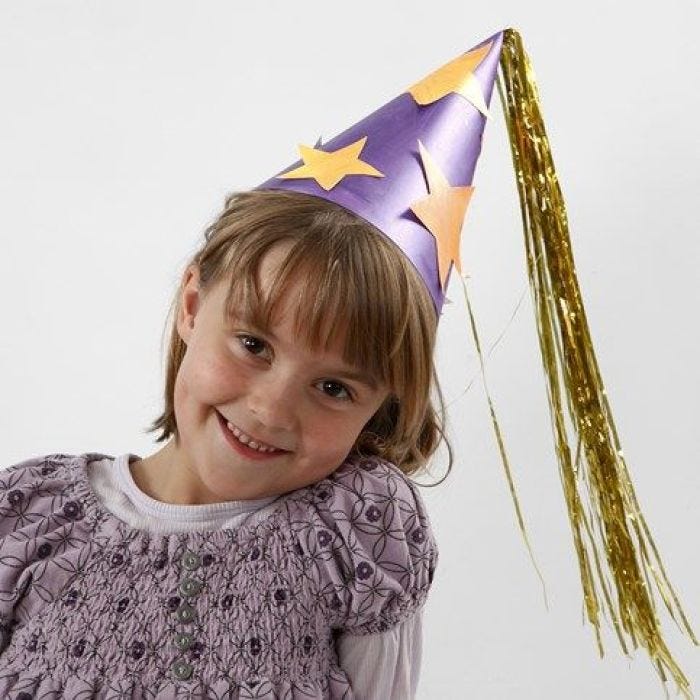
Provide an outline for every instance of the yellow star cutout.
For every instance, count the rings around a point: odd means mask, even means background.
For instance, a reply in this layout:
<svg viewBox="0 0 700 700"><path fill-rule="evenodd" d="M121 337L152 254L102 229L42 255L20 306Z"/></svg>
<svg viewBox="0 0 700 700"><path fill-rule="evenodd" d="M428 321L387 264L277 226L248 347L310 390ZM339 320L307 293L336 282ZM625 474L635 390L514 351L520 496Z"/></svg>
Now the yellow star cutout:
<svg viewBox="0 0 700 700"><path fill-rule="evenodd" d="M304 165L278 176L282 179L295 179L312 178L327 191L331 189L347 175L367 175L375 177L385 177L382 173L369 164L359 159L360 154L368 137L364 136L355 142L335 151L329 152L303 145L299 145L299 149Z"/></svg>
<svg viewBox="0 0 700 700"><path fill-rule="evenodd" d="M464 97L488 119L490 115L481 87L473 72L480 64L488 54L492 45L492 41L485 45L472 50L458 57L435 71L422 80L412 86L408 90L418 104L423 105L431 104L452 92L460 94Z"/></svg>
<svg viewBox="0 0 700 700"><path fill-rule="evenodd" d="M413 203L410 208L436 239L439 270L440 285L443 290L451 262L453 262L461 275L460 244L461 231L466 211L474 188L470 186L452 187L419 139L418 143L423 166L428 184L429 195Z"/></svg>

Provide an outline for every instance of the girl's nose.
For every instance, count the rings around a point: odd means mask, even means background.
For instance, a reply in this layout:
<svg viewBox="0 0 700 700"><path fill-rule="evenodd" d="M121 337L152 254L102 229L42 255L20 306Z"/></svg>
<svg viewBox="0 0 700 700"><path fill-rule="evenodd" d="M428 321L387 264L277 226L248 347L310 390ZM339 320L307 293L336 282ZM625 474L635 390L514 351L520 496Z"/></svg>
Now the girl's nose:
<svg viewBox="0 0 700 700"><path fill-rule="evenodd" d="M298 388L293 377L287 379L269 370L266 376L260 375L248 385L248 407L250 412L257 420L270 438L279 436L282 440L293 432L298 413L300 396L294 394Z"/></svg>

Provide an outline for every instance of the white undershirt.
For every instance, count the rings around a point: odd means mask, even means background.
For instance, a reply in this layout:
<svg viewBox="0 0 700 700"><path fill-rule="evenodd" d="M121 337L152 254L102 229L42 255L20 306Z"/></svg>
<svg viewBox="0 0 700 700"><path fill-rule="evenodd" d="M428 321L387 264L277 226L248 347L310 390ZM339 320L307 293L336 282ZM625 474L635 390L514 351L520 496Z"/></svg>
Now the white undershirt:
<svg viewBox="0 0 700 700"><path fill-rule="evenodd" d="M166 503L155 500L139 489L131 476L128 453L111 459L89 462L88 477L94 493L106 509L132 527L159 533L222 529L234 529L243 522L252 523L267 516L278 497L197 505L183 505ZM414 615L387 632L360 636L344 633L335 640L340 665L347 675L357 700L414 700L416 691L422 655L422 608ZM132 461L138 457L132 454Z"/></svg>

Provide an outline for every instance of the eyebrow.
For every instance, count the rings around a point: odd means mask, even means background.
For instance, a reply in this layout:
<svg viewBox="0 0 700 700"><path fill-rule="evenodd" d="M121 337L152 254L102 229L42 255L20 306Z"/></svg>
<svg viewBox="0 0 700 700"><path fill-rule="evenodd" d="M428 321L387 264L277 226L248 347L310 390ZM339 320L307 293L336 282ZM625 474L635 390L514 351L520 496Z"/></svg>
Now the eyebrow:
<svg viewBox="0 0 700 700"><path fill-rule="evenodd" d="M357 381L376 391L378 387L377 381L370 375L366 373L349 368L347 369L340 369L336 371L332 371L329 373L339 378L350 379ZM243 322L250 326L255 332L268 336L278 344L280 339L273 333L271 329L265 329L259 328L251 319Z"/></svg>

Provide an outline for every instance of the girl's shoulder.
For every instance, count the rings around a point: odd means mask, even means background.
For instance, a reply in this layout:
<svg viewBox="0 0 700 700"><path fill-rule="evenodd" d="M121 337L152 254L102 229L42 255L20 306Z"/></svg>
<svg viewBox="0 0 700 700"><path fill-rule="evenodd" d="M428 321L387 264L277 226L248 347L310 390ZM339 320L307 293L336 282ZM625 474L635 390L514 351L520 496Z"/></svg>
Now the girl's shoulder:
<svg viewBox="0 0 700 700"><path fill-rule="evenodd" d="M376 457L363 458L351 457L326 478L300 491L286 502L291 525L304 554L312 559L321 579L322 590L339 617L337 623L350 633L363 634L385 631L412 615L426 600L438 562L438 548L426 507L417 485L394 464Z"/></svg>
<svg viewBox="0 0 700 700"><path fill-rule="evenodd" d="M0 632L5 633L11 621L11 612L32 583L38 591L42 586L42 577L68 575L91 547L94 519L84 506L85 479L81 479L81 470L91 458L102 455L88 453L81 455L53 454L33 457L7 467L0 468Z"/></svg>
<svg viewBox="0 0 700 700"><path fill-rule="evenodd" d="M52 478L58 474L70 478L75 474L76 467L83 466L93 459L110 457L101 453L85 453L78 455L59 453L52 453L44 455L33 456L17 463L6 466L0 465L0 488L6 488L9 482L15 483L20 480L34 480L41 477Z"/></svg>
<svg viewBox="0 0 700 700"><path fill-rule="evenodd" d="M32 501L32 513L36 518L53 510L60 501L62 492L68 494L76 484L77 464L81 459L86 462L89 454L78 456L55 453L53 454L32 457L6 467L0 467L0 535L5 534L13 519L17 520L24 512L29 501ZM44 498L49 495L54 497Z"/></svg>
<svg viewBox="0 0 700 700"><path fill-rule="evenodd" d="M72 455L55 453L48 455L36 456L0 469L0 565L8 562L2 559L2 553L14 542L21 542L28 546L33 542L46 537L54 530L69 526L75 527L84 520L85 527L90 527L95 519L94 509L86 505L86 496L89 492L86 470L89 461L107 456L95 453Z"/></svg>
<svg viewBox="0 0 700 700"><path fill-rule="evenodd" d="M53 454L32 457L7 467L0 467L0 538L25 525L27 520L35 520L52 515L57 516L62 509L68 520L76 520L82 518L82 504L78 502L86 488L86 476L85 467L91 459L102 458L107 456L95 453L86 453L79 455Z"/></svg>
<svg viewBox="0 0 700 700"><path fill-rule="evenodd" d="M363 457L351 456L337 469L326 478L311 487L308 497L317 505L332 509L338 517L377 523L382 521L381 514L387 520L400 523L410 530L412 542L423 542L422 534L432 534L428 512L417 485L393 463L379 457Z"/></svg>

